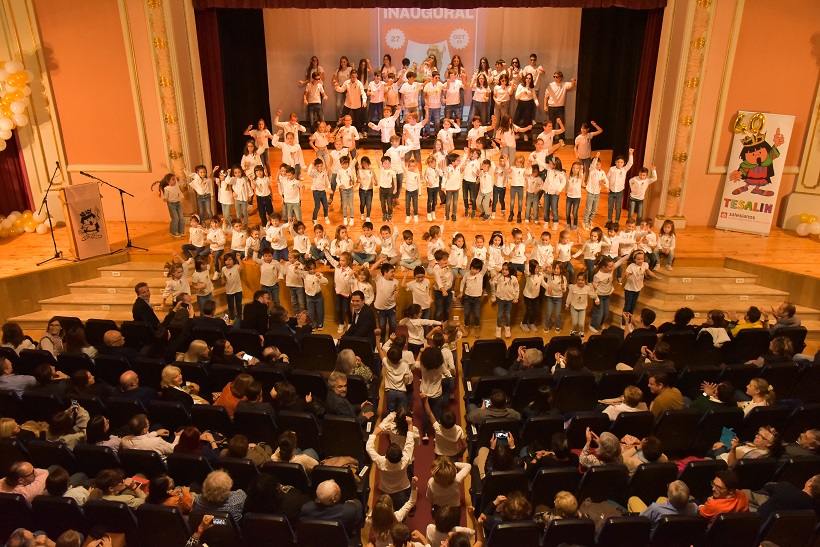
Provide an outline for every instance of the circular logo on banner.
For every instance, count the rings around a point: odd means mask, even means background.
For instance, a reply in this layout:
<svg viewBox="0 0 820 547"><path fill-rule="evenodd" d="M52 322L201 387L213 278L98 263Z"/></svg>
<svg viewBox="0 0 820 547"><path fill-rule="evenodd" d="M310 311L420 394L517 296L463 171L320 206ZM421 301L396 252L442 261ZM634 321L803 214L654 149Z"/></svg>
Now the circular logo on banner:
<svg viewBox="0 0 820 547"><path fill-rule="evenodd" d="M449 42L453 49L464 49L469 43L469 35L467 31L461 28L457 28L452 31L449 38Z"/></svg>
<svg viewBox="0 0 820 547"><path fill-rule="evenodd" d="M395 28L389 30L386 34L385 38L387 47L392 49L397 50L403 47L406 41L404 32L402 30Z"/></svg>

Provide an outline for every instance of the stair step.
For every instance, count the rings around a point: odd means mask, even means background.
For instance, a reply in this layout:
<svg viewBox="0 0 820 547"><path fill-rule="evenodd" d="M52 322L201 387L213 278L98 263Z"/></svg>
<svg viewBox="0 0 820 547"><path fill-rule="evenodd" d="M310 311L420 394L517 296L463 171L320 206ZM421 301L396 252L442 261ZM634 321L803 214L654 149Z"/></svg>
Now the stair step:
<svg viewBox="0 0 820 547"><path fill-rule="evenodd" d="M712 284L716 283L744 285L755 284L758 276L737 270L725 268L681 267L676 267L671 271L667 270L663 267L656 273L660 274L662 279L655 282L671 285L680 284L689 285Z"/></svg>
<svg viewBox="0 0 820 547"><path fill-rule="evenodd" d="M105 292L91 293L72 293L38 301L42 310L73 312L67 315L75 315L73 311L86 311L101 312L120 311L130 313L136 298L132 290L131 294L123 293L117 293L113 294ZM218 306L226 305L225 287L215 287L213 294ZM162 300L160 292L156 290L151 296L150 301L152 305L159 305Z"/></svg>
<svg viewBox="0 0 820 547"><path fill-rule="evenodd" d="M161 291L165 286L169 278L162 276L155 276L153 277L101 277L68 284L69 291L73 294L105 293L110 294L129 294L134 295L134 288L137 283L146 282L152 291Z"/></svg>
<svg viewBox="0 0 820 547"><path fill-rule="evenodd" d="M751 305L762 305L757 297L744 302L736 301L734 306L728 306L729 302L705 297L699 297L691 301L681 299L659 299L642 292L638 300L637 311L645 307L649 308L656 312L657 316L656 324L672 320L676 311L682 307L688 307L695 312L696 317L693 323L698 324L704 321L707 313L713 309L720 309L725 311L729 308L739 312ZM815 321L820 321L820 310L796 305L797 310L796 314L805 323ZM613 293L610 299L610 314L619 318L624 302L623 295L619 293ZM783 298L772 305L780 304ZM768 308L768 304L764 304L764 308Z"/></svg>
<svg viewBox="0 0 820 547"><path fill-rule="evenodd" d="M101 267L97 269L102 277L130 277L128 278L149 276L150 277L163 276L165 262L147 262L137 261Z"/></svg>
<svg viewBox="0 0 820 547"><path fill-rule="evenodd" d="M702 284L664 283L654 280L646 283L641 295L642 298L647 297L670 302L680 302L679 308L696 302L700 303L711 302L717 307L724 308L742 308L751 305L776 305L788 299L789 293L787 292L751 284L724 284L720 283Z"/></svg>

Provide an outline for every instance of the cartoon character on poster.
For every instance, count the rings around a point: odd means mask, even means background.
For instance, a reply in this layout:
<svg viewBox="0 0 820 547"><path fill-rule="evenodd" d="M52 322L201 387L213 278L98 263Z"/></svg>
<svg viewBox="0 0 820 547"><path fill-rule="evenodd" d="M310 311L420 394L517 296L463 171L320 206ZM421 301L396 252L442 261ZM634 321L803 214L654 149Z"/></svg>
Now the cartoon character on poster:
<svg viewBox="0 0 820 547"><path fill-rule="evenodd" d="M80 227L77 232L82 236L83 241L90 239L98 239L102 237L99 223L100 217L100 212L99 208L95 208L94 211L90 209L80 212Z"/></svg>
<svg viewBox="0 0 820 547"><path fill-rule="evenodd" d="M729 180L733 182L743 181L743 185L733 190L732 195L739 195L747 191L759 195L768 197L774 195L773 191L764 188L771 184L774 173L773 161L781 155L777 147L784 145L785 139L778 127L772 140L773 146L767 142L765 133L751 134L741 140L743 147L740 154L741 163L738 169L730 173Z"/></svg>

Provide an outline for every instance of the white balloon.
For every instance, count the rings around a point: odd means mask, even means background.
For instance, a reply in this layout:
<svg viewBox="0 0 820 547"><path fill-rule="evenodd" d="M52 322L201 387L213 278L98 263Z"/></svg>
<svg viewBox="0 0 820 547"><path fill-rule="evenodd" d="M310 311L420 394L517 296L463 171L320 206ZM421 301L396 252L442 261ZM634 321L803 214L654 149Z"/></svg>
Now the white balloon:
<svg viewBox="0 0 820 547"><path fill-rule="evenodd" d="M809 224L805 223L799 223L795 229L795 230L798 235L802 237L809 235L810 230L809 228Z"/></svg>
<svg viewBox="0 0 820 547"><path fill-rule="evenodd" d="M36 233L41 234L45 234L47 233L49 229L48 225L41 223L36 228Z"/></svg>
<svg viewBox="0 0 820 547"><path fill-rule="evenodd" d="M27 125L29 121L28 117L24 114L20 113L13 115L13 121L14 121L16 125L21 127Z"/></svg>
<svg viewBox="0 0 820 547"><path fill-rule="evenodd" d="M11 119L3 117L0 117L0 130L2 130L11 131L14 127L14 123Z"/></svg>
<svg viewBox="0 0 820 547"><path fill-rule="evenodd" d="M11 227L12 226L14 221L10 218L7 218L0 222L0 226L7 229Z"/></svg>
<svg viewBox="0 0 820 547"><path fill-rule="evenodd" d="M815 221L817 222L810 223L809 226L809 232L812 234L816 235L820 234L820 221Z"/></svg>
<svg viewBox="0 0 820 547"><path fill-rule="evenodd" d="M18 101L23 103L25 107L29 107L31 103L31 101L28 96L23 98Z"/></svg>
<svg viewBox="0 0 820 547"><path fill-rule="evenodd" d="M0 81L5 81L8 76L8 73L4 68L0 67Z"/></svg>
<svg viewBox="0 0 820 547"><path fill-rule="evenodd" d="M12 132L8 130L6 130L0 129L0 140L9 140L12 136Z"/></svg>
<svg viewBox="0 0 820 547"><path fill-rule="evenodd" d="M4 67L7 72L11 74L24 70L23 64L17 61L7 61Z"/></svg>
<svg viewBox="0 0 820 547"><path fill-rule="evenodd" d="M0 139L0 151L1 151L5 150L6 146L6 140L4 140Z"/></svg>
<svg viewBox="0 0 820 547"><path fill-rule="evenodd" d="M13 101L9 106L10 110L15 114L22 114L25 110L25 106L22 101Z"/></svg>
<svg viewBox="0 0 820 547"><path fill-rule="evenodd" d="M16 219L18 217L22 216L22 214L20 211L16 210L9 214L7 218L12 218Z"/></svg>
<svg viewBox="0 0 820 547"><path fill-rule="evenodd" d="M27 78L27 82L31 82L34 78L34 74L32 71L28 70L27 70L22 71L26 74Z"/></svg>

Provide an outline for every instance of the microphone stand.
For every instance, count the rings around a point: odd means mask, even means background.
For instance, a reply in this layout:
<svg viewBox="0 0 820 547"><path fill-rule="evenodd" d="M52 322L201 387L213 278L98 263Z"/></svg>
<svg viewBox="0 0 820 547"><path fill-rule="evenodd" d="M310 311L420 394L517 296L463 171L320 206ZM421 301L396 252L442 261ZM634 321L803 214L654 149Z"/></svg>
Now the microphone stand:
<svg viewBox="0 0 820 547"><path fill-rule="evenodd" d="M58 250L54 233L54 228L49 209L48 200L49 192L52 187L59 168L59 162L57 162L55 169L51 177L49 185L43 197L43 200L38 211L39 215L42 211L43 207L45 207L47 214L47 218L46 222L49 224L54 250L54 256L36 264L36 266L40 266L53 260L62 260L70 262L76 262L75 259L64 257L62 251Z"/></svg>
<svg viewBox="0 0 820 547"><path fill-rule="evenodd" d="M110 254L114 254L131 249L134 249L147 251L149 249L133 245L130 236L124 200L124 195L127 195L131 197L135 197L134 195L106 181L82 171L80 171L80 174L86 177L93 179L118 191L120 195L121 204L126 233L126 246L111 252Z"/></svg>

